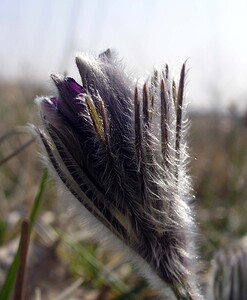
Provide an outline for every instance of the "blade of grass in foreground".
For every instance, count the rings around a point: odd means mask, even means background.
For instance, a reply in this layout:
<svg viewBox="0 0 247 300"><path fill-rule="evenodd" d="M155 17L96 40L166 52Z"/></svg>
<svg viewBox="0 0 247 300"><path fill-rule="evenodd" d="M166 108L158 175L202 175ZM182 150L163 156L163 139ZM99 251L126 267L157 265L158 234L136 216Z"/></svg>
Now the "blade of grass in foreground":
<svg viewBox="0 0 247 300"><path fill-rule="evenodd" d="M11 265L0 293L0 300L8 300L10 297L15 283L16 277L18 271L20 260L20 243L19 246L13 261ZM38 192L35 198L34 204L29 218L29 230L30 230L29 234L30 236L35 221L37 216L38 210L40 206L40 205L47 181L48 177L48 171L49 170L45 169L39 186Z"/></svg>
<svg viewBox="0 0 247 300"><path fill-rule="evenodd" d="M20 247L19 245L20 252L19 257L20 255L19 266L17 272L15 286L14 291L14 295L13 300L24 300L26 288L25 280L26 276L26 267L28 251L30 238L29 231L30 233L29 226L29 221L24 219L22 223L21 232L20 243Z"/></svg>

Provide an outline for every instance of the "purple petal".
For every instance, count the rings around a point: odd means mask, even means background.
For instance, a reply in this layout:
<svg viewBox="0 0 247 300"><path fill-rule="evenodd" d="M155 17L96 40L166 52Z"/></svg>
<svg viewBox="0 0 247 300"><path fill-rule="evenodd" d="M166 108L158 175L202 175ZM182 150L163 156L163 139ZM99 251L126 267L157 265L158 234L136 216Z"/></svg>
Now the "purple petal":
<svg viewBox="0 0 247 300"><path fill-rule="evenodd" d="M77 93L79 94L83 93L83 87L76 82L73 78L68 77L67 79L72 90L73 90Z"/></svg>
<svg viewBox="0 0 247 300"><path fill-rule="evenodd" d="M51 77L55 84L58 90L59 94L59 98L57 102L55 100L54 105L58 104L57 105L57 108L62 115L63 115L65 119L69 119L70 123L75 124L73 125L78 125L78 117L81 115L85 108L85 106L79 98L78 96L84 92L84 90L82 86L78 84L75 80L69 77L62 77L55 75L51 75Z"/></svg>

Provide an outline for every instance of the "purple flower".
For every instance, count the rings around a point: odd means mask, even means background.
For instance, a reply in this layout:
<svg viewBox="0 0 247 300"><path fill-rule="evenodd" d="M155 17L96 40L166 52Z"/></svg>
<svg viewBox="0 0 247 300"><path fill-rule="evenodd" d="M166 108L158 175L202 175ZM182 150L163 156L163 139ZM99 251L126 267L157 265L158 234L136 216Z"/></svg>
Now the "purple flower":
<svg viewBox="0 0 247 300"><path fill-rule="evenodd" d="M38 99L43 125L37 129L52 168L58 176L67 190L84 206L89 224L99 224L113 243L110 245L120 245L127 258L133 261L140 270L163 295L169 294L171 299L200 299L194 272L195 255L193 251L193 233L194 229L193 216L190 206L190 181L185 168L187 155L184 134L185 121L182 113L183 109L185 65L182 67L178 89L170 77L168 66L160 72L155 71L142 87L133 85L109 49L97 58L82 56L77 57L76 61L82 80L82 86L70 77L51 76L58 90L58 96Z"/></svg>

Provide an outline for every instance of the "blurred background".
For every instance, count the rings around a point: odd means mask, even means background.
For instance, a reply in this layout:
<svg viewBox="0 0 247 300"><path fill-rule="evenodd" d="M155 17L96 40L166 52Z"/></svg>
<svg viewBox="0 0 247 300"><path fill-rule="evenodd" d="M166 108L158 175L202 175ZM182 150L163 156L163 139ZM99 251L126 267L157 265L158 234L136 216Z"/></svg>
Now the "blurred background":
<svg viewBox="0 0 247 300"><path fill-rule="evenodd" d="M247 138L247 2L243 0L141 0L103 0L63 0L42 1L24 0L0 0L0 7L0 282L2 286L18 243L21 220L30 214L43 170L36 144L23 128L28 123L37 122L38 116L33 100L38 95L51 94L52 90L49 78L50 73L66 73L78 79L74 58L77 52L86 52L97 54L109 47L115 49L128 71L137 77L147 77L155 66L161 67L166 61L176 77L183 62L188 59L187 89L191 124L189 139L191 160L190 167L194 182L195 206L197 212L199 253L201 257L200 269L202 281L206 278L212 257L217 250L230 244L247 233L247 205L246 196L247 158L246 154ZM27 299L155 299L155 294L128 264L121 264L119 253L110 253L92 240L90 236L74 218L69 216L59 201L53 181L48 180L30 245L27 275Z"/></svg>
<svg viewBox="0 0 247 300"><path fill-rule="evenodd" d="M75 73L74 58L75 53L81 51L97 53L110 47L116 49L125 64L138 75L144 76L156 65L160 66L163 62L169 62L175 71L179 68L182 62L189 58L190 73L189 77L190 83L189 88L191 108L205 108L215 110L223 110L228 104L235 104L240 107L245 105L247 86L246 81L247 75L246 64L247 40L245 34L247 23L246 17L247 3L243 0L220 0L158 1L142 0L132 1L94 0L90 1L76 0L30 1L32 0L14 1L1 0L0 9L1 46L0 51L1 62L0 75L1 81L35 81L43 85L51 72L62 73L66 70L70 74Z"/></svg>

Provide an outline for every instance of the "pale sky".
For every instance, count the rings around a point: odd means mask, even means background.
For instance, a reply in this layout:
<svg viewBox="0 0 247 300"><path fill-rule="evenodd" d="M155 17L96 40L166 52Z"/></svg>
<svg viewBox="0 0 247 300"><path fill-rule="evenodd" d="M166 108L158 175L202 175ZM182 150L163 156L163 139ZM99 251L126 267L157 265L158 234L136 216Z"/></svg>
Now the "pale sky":
<svg viewBox="0 0 247 300"><path fill-rule="evenodd" d="M210 108L217 109L226 108L230 103L234 103L241 108L247 109L247 0L109 0L13 0L0 0L0 77L6 80L18 78L25 80L32 79L46 85L50 73L61 73L66 69L70 75L76 74L73 56L79 51L98 53L107 48L114 48L118 53L129 70L134 71L137 75L146 76L153 68L167 62L175 75L179 73L179 68L184 60L189 57L187 82L188 98L192 108Z"/></svg>

